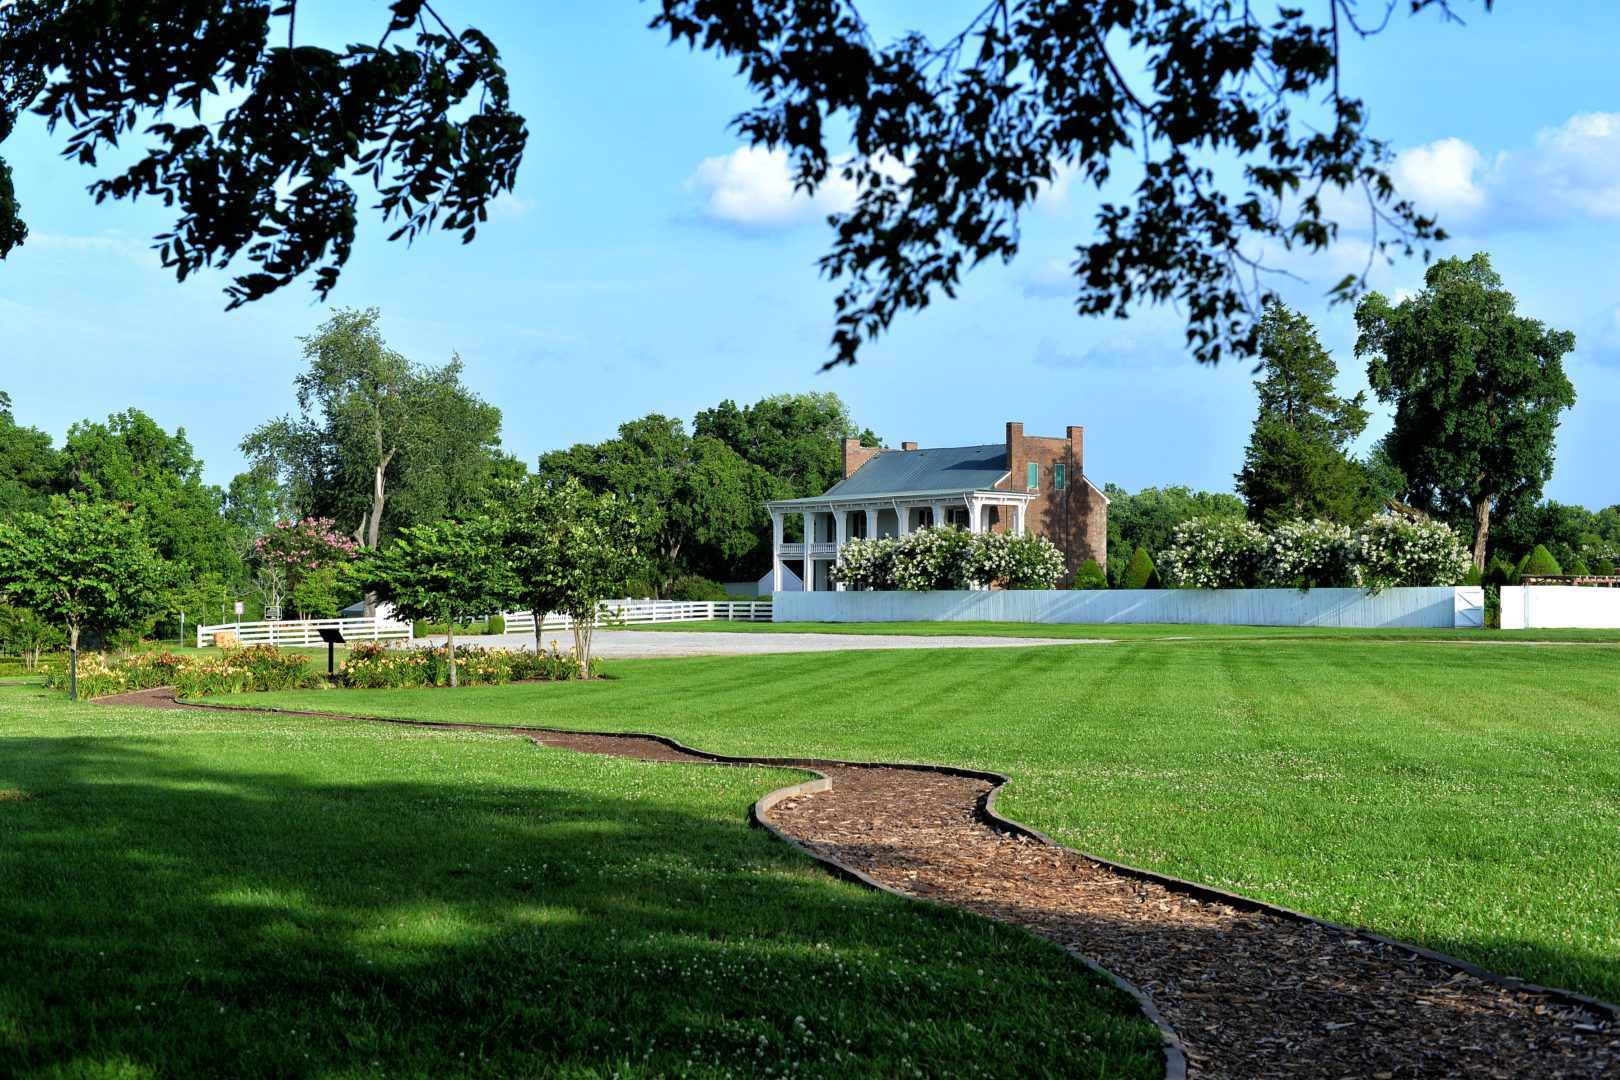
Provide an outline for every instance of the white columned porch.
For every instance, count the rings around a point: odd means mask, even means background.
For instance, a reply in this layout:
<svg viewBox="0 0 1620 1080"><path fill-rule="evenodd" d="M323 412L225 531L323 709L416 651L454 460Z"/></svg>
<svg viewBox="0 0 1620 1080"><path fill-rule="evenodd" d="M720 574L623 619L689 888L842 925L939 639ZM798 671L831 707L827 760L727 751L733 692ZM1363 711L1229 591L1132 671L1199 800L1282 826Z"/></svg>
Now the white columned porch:
<svg viewBox="0 0 1620 1080"><path fill-rule="evenodd" d="M812 554L816 531L816 512L806 509L803 513L804 547L805 555L803 565L802 586L804 592L813 592L815 588L815 577L814 562Z"/></svg>
<svg viewBox="0 0 1620 1080"><path fill-rule="evenodd" d="M841 561L841 550L847 540L847 512L833 508L833 514L835 530L834 541L834 565ZM844 591L844 585L840 582L834 585L835 591Z"/></svg>
<svg viewBox="0 0 1620 1080"><path fill-rule="evenodd" d="M978 533L984 531L984 524L982 519L984 505L980 500L970 497L966 501L968 511L969 533Z"/></svg>
<svg viewBox="0 0 1620 1080"><path fill-rule="evenodd" d="M783 578L783 566L781 550L783 544L785 513L778 511L771 511L773 543L772 576L772 593L782 592Z"/></svg>

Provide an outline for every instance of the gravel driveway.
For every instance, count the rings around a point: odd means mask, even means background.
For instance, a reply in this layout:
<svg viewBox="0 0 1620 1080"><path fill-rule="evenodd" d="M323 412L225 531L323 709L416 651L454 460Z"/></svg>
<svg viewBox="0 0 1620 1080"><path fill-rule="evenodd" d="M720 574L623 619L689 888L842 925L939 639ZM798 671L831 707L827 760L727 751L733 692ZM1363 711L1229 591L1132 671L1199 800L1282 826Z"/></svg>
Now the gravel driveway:
<svg viewBox="0 0 1620 1080"><path fill-rule="evenodd" d="M879 649L1009 648L1051 645L1103 644L1112 639L1034 638L975 636L851 635L835 634L597 630L593 640L593 654L604 659L714 655L737 655ZM504 648L533 648L533 634L457 636L457 643ZM547 640L556 639L564 649L572 648L572 634L565 631L547 634ZM441 646L446 639L441 635L416 639Z"/></svg>

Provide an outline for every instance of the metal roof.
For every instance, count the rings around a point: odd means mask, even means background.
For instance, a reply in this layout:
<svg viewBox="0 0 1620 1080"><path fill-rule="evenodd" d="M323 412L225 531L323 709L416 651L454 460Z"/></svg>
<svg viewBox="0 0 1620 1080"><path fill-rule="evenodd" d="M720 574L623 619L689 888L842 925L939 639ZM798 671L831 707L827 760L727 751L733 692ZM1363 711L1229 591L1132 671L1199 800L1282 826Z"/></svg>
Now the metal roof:
<svg viewBox="0 0 1620 1080"><path fill-rule="evenodd" d="M1006 477L1008 470L1006 444L997 444L880 452L851 475L829 489L821 498L828 500L928 493L947 493L989 490Z"/></svg>

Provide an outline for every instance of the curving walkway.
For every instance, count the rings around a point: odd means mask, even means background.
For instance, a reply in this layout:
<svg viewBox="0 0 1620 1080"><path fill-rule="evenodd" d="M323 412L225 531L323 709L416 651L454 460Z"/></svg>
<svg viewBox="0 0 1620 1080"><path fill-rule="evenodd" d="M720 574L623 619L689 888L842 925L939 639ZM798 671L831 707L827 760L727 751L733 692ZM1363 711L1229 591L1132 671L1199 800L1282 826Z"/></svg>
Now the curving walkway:
<svg viewBox="0 0 1620 1080"><path fill-rule="evenodd" d="M799 766L820 773L821 779L774 792L755 805L755 820L846 874L909 897L944 903L1026 928L1125 980L1166 1034L1167 1072L1212 1077L1588 1077L1620 1075L1620 1009L1567 993L1522 985L1445 957L1249 900L1115 864L1071 850L995 814L994 794L1004 778L980 771L926 766L840 763L808 759L735 758L696 751L659 736L582 733L481 725L473 729L518 734L544 745L656 761ZM177 702L172 691L158 689L101 700L106 704L241 710ZM357 717L334 718L458 730L471 726Z"/></svg>

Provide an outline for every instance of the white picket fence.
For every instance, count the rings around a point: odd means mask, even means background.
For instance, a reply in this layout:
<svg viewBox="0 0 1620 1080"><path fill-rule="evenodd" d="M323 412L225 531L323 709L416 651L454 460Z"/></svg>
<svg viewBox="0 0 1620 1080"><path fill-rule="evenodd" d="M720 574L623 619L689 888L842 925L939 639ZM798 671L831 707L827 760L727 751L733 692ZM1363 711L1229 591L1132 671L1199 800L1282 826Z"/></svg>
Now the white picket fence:
<svg viewBox="0 0 1620 1080"><path fill-rule="evenodd" d="M215 634L234 633L239 644L321 645L320 629L339 628L346 640L414 639L412 624L378 617L337 619L247 622L197 626L197 647L212 644ZM639 625L709 620L771 622L773 605L767 601L660 601L617 599L602 602L601 607L605 625ZM503 612L507 634L534 634L534 618L531 612ZM542 630L570 631L573 625L566 616L553 613L543 617Z"/></svg>
<svg viewBox="0 0 1620 1080"><path fill-rule="evenodd" d="M772 604L767 601L664 601L617 599L605 601L599 606L605 625L640 625L709 620L772 622ZM534 634L533 612L505 612L506 634ZM573 625L565 615L550 613L543 618L542 633L547 630L570 631Z"/></svg>
<svg viewBox="0 0 1620 1080"><path fill-rule="evenodd" d="M412 624L383 618L362 616L339 619L263 621L197 626L197 648L214 643L215 636L228 633L235 634L237 643L242 645L265 644L280 646L322 645L319 630L333 628L341 630L345 640L413 639Z"/></svg>

